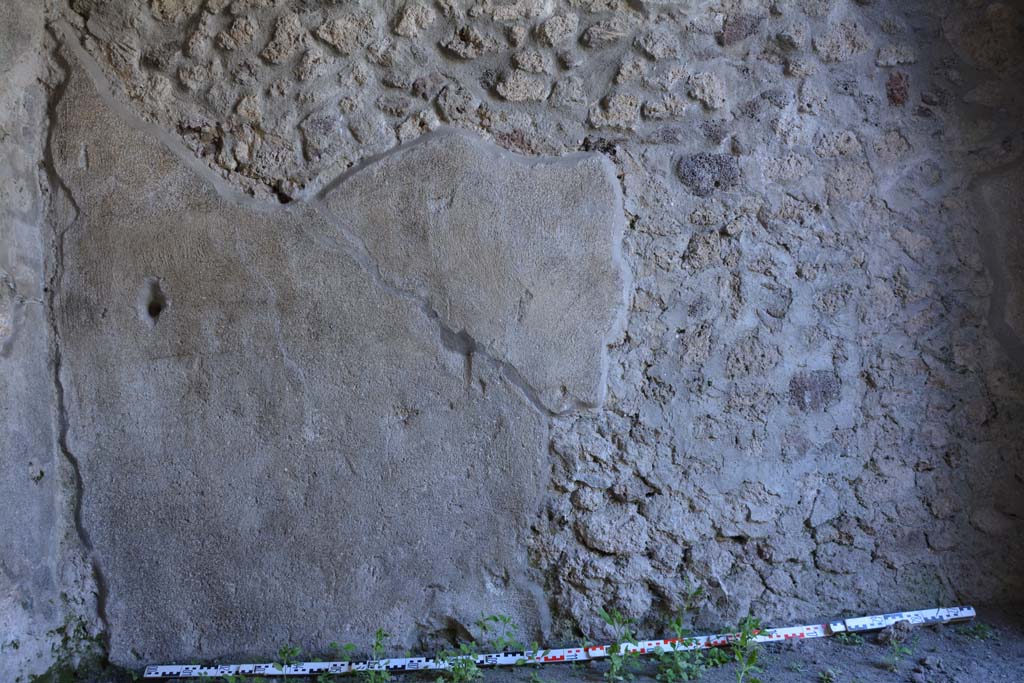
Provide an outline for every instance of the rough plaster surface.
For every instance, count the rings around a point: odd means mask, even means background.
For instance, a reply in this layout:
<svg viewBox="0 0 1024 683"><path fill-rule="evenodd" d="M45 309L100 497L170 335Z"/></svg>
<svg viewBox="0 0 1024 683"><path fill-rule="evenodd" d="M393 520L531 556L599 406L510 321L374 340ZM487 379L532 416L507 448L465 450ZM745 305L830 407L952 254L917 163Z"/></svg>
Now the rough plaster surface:
<svg viewBox="0 0 1024 683"><path fill-rule="evenodd" d="M484 146L466 134L438 134L341 179L339 186L325 193L325 206L347 225L386 283L402 291L417 293L448 330L462 336L470 351L478 349L506 363L546 411L557 412L602 403L607 373L606 346L620 334L626 277L619 253L623 223L621 192L611 163L596 154L578 154L553 162L528 163L493 146Z"/></svg>
<svg viewBox="0 0 1024 683"><path fill-rule="evenodd" d="M1013 597L1023 589L1024 321L1021 243L1022 4L981 0L888 3L868 0L289 2L278 0L71 1L40 10L20 7L3 35L39 50L0 53L19 88L4 92L5 165L6 214L3 297L5 436L4 525L33 532L4 535L2 626L29 648L1 660L20 671L46 663L47 625L62 618L53 596L63 589L108 637L117 662L272 651L283 641L365 640L376 625L390 625L407 644L456 634L481 612L511 611L527 628L601 636L596 609L612 605L654 630L692 581L706 587L699 620L715 627L751 610L769 619ZM356 545L343 557L311 553L325 538ZM43 121L42 73L54 115ZM55 41L43 29L44 15L59 22ZM348 612L320 609L325 594Z"/></svg>
<svg viewBox="0 0 1024 683"><path fill-rule="evenodd" d="M494 361L472 362L476 351L449 345L445 331L419 303L374 282L373 273L346 252L344 223L360 236L402 227L400 218L437 236L431 280L448 309L469 310L468 330L508 312L504 295L514 284L562 315L550 325L584 353L557 363L529 365L523 374L597 389L604 333L624 305L621 274L610 258L622 206L614 178L593 154L557 164L558 176L456 135L442 135L381 162L381 175L368 168L326 196L339 222L308 208L234 206L147 134L130 128L102 102L78 68L56 110L55 163L75 203L64 239L58 333L64 350L63 384L69 417L68 446L82 465L83 513L106 583L112 655L124 661L268 650L289 639L313 646L342 636L356 639L382 625L404 642L449 628L446 618L471 624L482 601L532 627L545 626L547 606L526 565L526 535L544 486L547 420ZM471 185L460 175L440 173L432 187L448 209L432 208L430 196L403 196L393 180L453 165L471 170L482 181L519 176L520 201L561 204L582 186L598 188L598 198L580 218L568 213L547 237L525 232L555 258L543 269L457 268L461 250L489 254L506 222L472 212L456 194ZM495 348L552 346L552 332L528 312L516 334L492 333ZM557 301L572 284L562 281L583 267L587 286L570 310ZM407 208L402 217L367 211L391 202ZM440 217L437 224L420 223L420 204ZM585 251L599 244L606 258ZM510 359L531 358L513 348Z"/></svg>

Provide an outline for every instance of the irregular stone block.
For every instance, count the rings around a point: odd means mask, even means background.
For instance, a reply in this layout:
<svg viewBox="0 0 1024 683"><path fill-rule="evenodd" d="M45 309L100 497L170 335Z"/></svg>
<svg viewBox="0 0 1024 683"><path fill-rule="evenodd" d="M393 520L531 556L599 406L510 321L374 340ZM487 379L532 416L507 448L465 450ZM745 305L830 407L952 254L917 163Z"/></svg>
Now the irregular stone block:
<svg viewBox="0 0 1024 683"><path fill-rule="evenodd" d="M840 398L841 383L838 377L834 372L827 370L817 370L812 372L798 373L792 377L789 384L789 401L791 405L805 412L821 412L826 410L837 403Z"/></svg>
<svg viewBox="0 0 1024 683"><path fill-rule="evenodd" d="M733 189L738 184L740 177L740 171L738 161L735 156L724 154L699 153L685 157L678 162L677 169L677 174L682 182L693 194L703 197L709 196L715 192L721 190L725 191Z"/></svg>

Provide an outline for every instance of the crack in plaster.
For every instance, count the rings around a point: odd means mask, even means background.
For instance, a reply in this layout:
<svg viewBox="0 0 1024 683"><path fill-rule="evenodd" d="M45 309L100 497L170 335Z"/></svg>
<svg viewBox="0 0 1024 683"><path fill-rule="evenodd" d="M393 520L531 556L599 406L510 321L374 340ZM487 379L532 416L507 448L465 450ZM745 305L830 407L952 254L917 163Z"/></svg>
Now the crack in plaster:
<svg viewBox="0 0 1024 683"><path fill-rule="evenodd" d="M56 308L57 294L63 278L65 237L70 229L77 223L81 210L70 188L58 173L53 151L54 132L60 106L72 77L71 66L63 51L63 43L52 27L48 27L57 44L52 56L63 72L63 78L53 89L47 106L48 128L43 157L43 165L48 183L55 196L66 200L73 211L73 218L63 226L55 225L52 244L53 260L45 290L47 299L47 319L50 330L50 356L53 375L54 405L57 445L61 455L70 467L74 482L74 496L72 506L73 523L79 540L91 569L95 586L96 614L101 626L100 636L109 647L109 625L106 608L108 595L108 584L88 530L84 524L82 511L85 489L80 463L68 444L69 425L66 394L62 376L63 360Z"/></svg>

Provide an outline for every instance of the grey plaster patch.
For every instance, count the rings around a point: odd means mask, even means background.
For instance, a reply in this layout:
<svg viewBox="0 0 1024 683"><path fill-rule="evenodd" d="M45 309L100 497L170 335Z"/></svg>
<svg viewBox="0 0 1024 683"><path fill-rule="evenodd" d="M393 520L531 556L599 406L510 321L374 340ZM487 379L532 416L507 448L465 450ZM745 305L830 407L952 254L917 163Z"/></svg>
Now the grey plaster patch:
<svg viewBox="0 0 1024 683"><path fill-rule="evenodd" d="M980 245L994 288L990 311L989 322L1004 351L1020 368L1024 369L1024 274L1024 221L1024 204L1019 189L1024 181L1024 171L1018 166L983 177L977 186L976 201L984 219L978 223L982 236Z"/></svg>
<svg viewBox="0 0 1024 683"><path fill-rule="evenodd" d="M456 334L465 333L478 348L511 366L548 411L600 405L605 394L606 347L620 332L629 277L618 255L623 223L620 190L611 165L600 155L578 154L552 160L522 158L453 130L446 130L359 170L325 193L325 203L337 220L350 228L380 272L383 279L400 290L421 295L443 324Z"/></svg>
<svg viewBox="0 0 1024 683"><path fill-rule="evenodd" d="M449 619L468 624L484 610L509 613L533 630L544 625L544 610L525 564L523 538L543 486L546 419L523 401L497 365L483 360L467 370L462 356L447 349L434 322L418 305L376 285L359 262L348 255L336 226L311 208L257 210L226 201L176 157L107 107L78 67L58 108L56 166L82 213L65 234L63 275L55 301L63 363L62 381L68 420L67 446L80 464L83 485L82 514L106 582L111 656L119 663L273 652L285 641L311 647L335 640L358 642L380 626L405 645L444 631ZM88 170L77 163L81 143L91 150Z"/></svg>

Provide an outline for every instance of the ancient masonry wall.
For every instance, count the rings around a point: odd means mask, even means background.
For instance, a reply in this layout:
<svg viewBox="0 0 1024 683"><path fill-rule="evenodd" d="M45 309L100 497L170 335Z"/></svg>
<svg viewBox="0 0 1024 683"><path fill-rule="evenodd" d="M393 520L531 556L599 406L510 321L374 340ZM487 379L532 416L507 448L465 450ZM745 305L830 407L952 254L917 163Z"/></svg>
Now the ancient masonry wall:
<svg viewBox="0 0 1024 683"><path fill-rule="evenodd" d="M655 631L694 585L704 589L697 622L717 626L752 611L771 620L1016 597L1024 587L1024 247L1023 2L975 0L73 0L42 6L8 0L0 45L0 215L0 363L3 367L0 571L0 679L45 670L69 624L96 635L118 664L270 653L286 641L314 650L331 641L362 641L383 625L404 645L430 647L469 630L480 613L509 612L529 636L602 635L598 609L610 605Z"/></svg>

